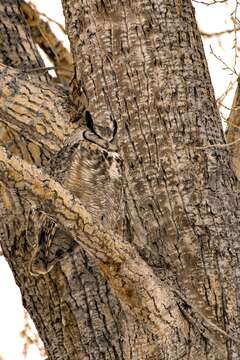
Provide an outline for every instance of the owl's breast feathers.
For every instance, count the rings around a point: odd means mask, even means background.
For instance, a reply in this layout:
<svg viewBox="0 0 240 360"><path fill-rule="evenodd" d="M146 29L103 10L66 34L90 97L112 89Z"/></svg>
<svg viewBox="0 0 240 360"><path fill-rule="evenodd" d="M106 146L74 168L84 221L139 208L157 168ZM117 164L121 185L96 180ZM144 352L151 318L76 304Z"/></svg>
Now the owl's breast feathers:
<svg viewBox="0 0 240 360"><path fill-rule="evenodd" d="M101 222L105 228L114 230L119 227L121 216L122 183L121 176L121 160L113 145L106 144L104 140L98 138L97 143L92 141L97 138L87 130L83 132L79 131L70 138L66 144L50 162L48 171L52 177L63 185L67 189L77 196L87 211L91 214L94 221ZM38 236L38 244L35 250L30 266L30 270L33 275L39 274L43 274L49 271L57 261L64 257L64 254L68 253L78 244L46 214Z"/></svg>

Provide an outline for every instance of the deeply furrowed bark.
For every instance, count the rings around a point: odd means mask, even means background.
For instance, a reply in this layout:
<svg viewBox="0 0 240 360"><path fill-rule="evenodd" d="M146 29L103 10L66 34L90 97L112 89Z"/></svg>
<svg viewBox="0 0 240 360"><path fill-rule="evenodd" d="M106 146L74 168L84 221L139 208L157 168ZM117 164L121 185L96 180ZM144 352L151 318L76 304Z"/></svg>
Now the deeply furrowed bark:
<svg viewBox="0 0 240 360"><path fill-rule="evenodd" d="M21 12L19 4L21 1L10 0L6 1L2 0L0 2L0 34L1 38L0 49L0 56L1 62L8 66L17 67L22 69L33 68L38 68L44 66L44 63L36 49L36 47L27 30L27 25L25 20ZM47 77L41 74L42 79Z"/></svg>
<svg viewBox="0 0 240 360"><path fill-rule="evenodd" d="M29 196L39 208L43 207L48 213L50 208L51 216L56 218L61 226L70 232L72 236L95 260L103 276L107 279L115 293L122 303L139 321L143 321L152 335L158 335L170 350L175 330L183 337L184 344L187 340L187 326L184 322L181 311L184 309L189 321L195 321L201 334L204 328L204 336L208 334L209 340L216 342L224 342L228 335L204 318L201 313L192 307L176 289L172 288L169 284L158 279L132 246L112 232L108 232L99 224L93 222L93 218L76 198L66 191L57 183L33 167L10 156L0 148L0 177L5 184L23 194L27 192ZM215 332L212 339L211 332ZM218 345L223 352L220 343Z"/></svg>
<svg viewBox="0 0 240 360"><path fill-rule="evenodd" d="M27 29L27 25L21 12L20 7L18 2L14 0L7 1L1 0L0 5L0 63L12 67L24 69L28 69L43 67L44 65L43 61L40 56L33 41L29 35ZM21 140L19 134L8 126L3 120L6 120L1 118L0 125L0 140L1 144L8 145L14 153L29 161L32 161L30 147L28 148L29 141L26 138ZM46 162L46 154L41 154L41 150L38 146L35 149L35 154L38 154L38 163ZM34 74L39 81L48 81L48 76L38 72Z"/></svg>
<svg viewBox="0 0 240 360"><path fill-rule="evenodd" d="M1 82L0 105L0 115L3 123L11 129L15 130L23 136L41 147L42 150L47 151L52 154L59 150L66 139L77 126L70 123L70 117L76 110L74 106L69 100L67 93L61 88L42 82L30 73L13 69L0 64L0 78Z"/></svg>
<svg viewBox="0 0 240 360"><path fill-rule="evenodd" d="M88 353L91 358L104 358L106 353L109 358L121 358L121 354L129 351L121 339L121 333L125 333L128 344L129 335L136 325L131 316L125 315L112 295L105 281L102 281L92 261L88 259L84 251L79 250L65 261L51 272L51 276L37 279L30 276L28 268L35 236L33 231L35 218L28 203L28 211L26 211L25 201L16 194L2 184L0 192L1 197L0 208L2 215L10 208L12 216L7 212L7 222L0 229L0 237L6 257L12 269L23 296L23 303L32 316L49 355L49 360L62 359L79 359L80 356L86 357ZM0 28L1 39L0 46L0 54L1 62L15 67L26 64L25 69L43 67L43 61L35 61L35 55L31 53L36 51L24 24L24 20L21 16L17 1L1 1L1 18L5 25ZM14 153L29 162L33 162L39 166L45 164L50 155L48 151L46 155L38 145L31 142L16 131L10 129L7 123L9 119L4 118L4 123L0 121L0 141ZM132 353L142 353L141 348L137 350L139 339L135 338L132 344ZM42 71L32 72L31 76L44 81L47 75L42 75ZM82 326L84 332L79 338L79 330ZM142 329L142 338L146 338L144 329ZM16 125L20 129L22 124ZM7 203L7 208L2 206ZM45 91L49 91L45 85ZM21 51L17 50L20 45ZM32 122L36 123L35 117ZM6 114L6 105L4 110ZM21 22L17 21L21 18ZM95 297L96 301L92 301Z"/></svg>
<svg viewBox="0 0 240 360"><path fill-rule="evenodd" d="M118 123L118 145L125 164L125 185L128 223L135 236L133 240L146 261L164 278L171 278L190 299L211 319L222 326L230 333L237 333L239 320L238 307L238 293L239 281L236 270L239 265L238 256L238 210L237 184L231 169L227 151L215 148L198 149L205 145L224 142L222 131L200 38L195 22L190 1L150 1L120 2L84 1L76 3L70 0L63 1L68 33L76 65L78 80L82 82L95 123L104 126L109 113ZM226 357L239 358L239 349L229 342ZM220 357L215 350L201 356L216 358ZM190 349L196 340L190 336ZM176 354L170 352L169 357L173 359ZM225 250L231 248L231 253Z"/></svg>
<svg viewBox="0 0 240 360"><path fill-rule="evenodd" d="M80 249L56 266L48 276L37 278L30 277L29 266L33 245L36 241L36 223L39 217L35 217L34 210L15 192L8 189L1 182L1 194L0 208L1 212L7 220L0 229L0 237L5 255L13 271L15 279L21 290L24 305L31 315L45 345L49 360L89 358L94 359L121 359L128 358L139 359L152 356L156 350L156 343L154 337L149 335L142 325L129 314L123 311L117 299L113 297L108 285L102 278L92 260ZM12 31L8 31L10 44L7 48L9 53L6 59L5 49L0 47L0 57L2 62L16 67L27 62L26 69L42 67L42 62L35 64L34 56L31 51L36 52L29 33L25 34L26 28L23 22L15 24L13 19L19 19L20 13L19 4L14 0L6 6L6 1L2 2L4 16ZM29 162L33 162L39 166L45 165L50 154L44 154L40 147L10 128L7 119L4 118L4 123L0 121L0 141L14 153ZM24 38L23 43L30 42L19 55L18 46L22 41L17 37L19 32ZM47 80L46 75L42 75L42 71L31 72L31 75L39 79ZM18 124L19 130L22 124ZM36 119L32 119L35 124Z"/></svg>
<svg viewBox="0 0 240 360"><path fill-rule="evenodd" d="M49 360L110 359L162 360L169 359L238 359L240 355L237 341L240 317L239 312L238 242L239 222L237 183L230 166L227 151L214 148L200 148L211 143L223 143L223 137L201 43L190 2L178 0L118 2L64 0L63 3L79 84L85 97L84 101L93 117L95 131L102 136L111 136L113 122L118 122L117 141L124 165L123 173L124 193L123 233L113 235L106 244L98 238L85 239L87 229L79 233L81 222L77 223L79 202L63 189L36 170L1 151L1 201L12 210L11 222L5 222L0 233L3 249L22 292L24 305L31 313L49 354ZM76 237L83 248L92 254L93 258L80 249L62 261L47 275L34 278L29 275L28 267L36 230L34 222L34 208L24 206L27 201L32 201L51 213L69 231ZM31 135L28 130L29 123L15 117L14 126L25 129L25 138L42 143L36 127ZM55 117L49 125L58 140L64 139L64 129L57 134L54 125ZM36 119L36 114L31 112L30 117L35 125L44 119ZM1 103L0 107L3 115L8 115L9 108ZM36 164L35 157L26 158L28 148L21 157ZM117 260L116 249L121 252L121 267ZM12 126L13 122L6 116L3 123ZM25 84L27 76L20 79L19 87ZM4 198L7 187L12 197ZM161 290L170 299L166 304ZM156 313L150 306L155 299ZM142 269L144 281L138 280ZM18 52L13 45L10 52ZM39 166L44 164L40 156ZM35 59L29 61L35 66ZM20 137L17 142L23 146ZM164 315L162 320L156 314Z"/></svg>

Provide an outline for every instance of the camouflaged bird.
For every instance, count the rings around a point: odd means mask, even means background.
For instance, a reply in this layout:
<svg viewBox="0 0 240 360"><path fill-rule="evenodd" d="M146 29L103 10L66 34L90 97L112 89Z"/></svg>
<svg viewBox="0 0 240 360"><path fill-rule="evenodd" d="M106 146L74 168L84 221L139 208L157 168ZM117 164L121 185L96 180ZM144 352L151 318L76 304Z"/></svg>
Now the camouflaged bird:
<svg viewBox="0 0 240 360"><path fill-rule="evenodd" d="M48 169L48 173L81 200L82 203L86 209L92 216L94 221L101 222L106 229L111 228L113 231L117 226L121 217L121 204L122 192L121 169L121 160L115 148L112 144L98 136L91 128L91 123L90 115L87 111L85 116L87 127L79 128L69 139L64 146L50 162ZM78 245L72 237L68 234L47 214L41 214L40 218L41 224L38 234L37 244L34 250L30 264L30 271L32 275L44 274L50 271L56 262L60 260L68 253L72 251Z"/></svg>

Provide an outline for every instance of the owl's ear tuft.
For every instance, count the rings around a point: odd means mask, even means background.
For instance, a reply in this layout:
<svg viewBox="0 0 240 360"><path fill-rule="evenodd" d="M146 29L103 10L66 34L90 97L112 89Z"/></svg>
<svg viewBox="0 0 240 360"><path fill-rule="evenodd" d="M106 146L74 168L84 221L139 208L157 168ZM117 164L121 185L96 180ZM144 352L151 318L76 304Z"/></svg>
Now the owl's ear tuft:
<svg viewBox="0 0 240 360"><path fill-rule="evenodd" d="M87 109L85 112L85 117L86 125L91 131L95 133L94 129L94 125L92 117L89 111Z"/></svg>
<svg viewBox="0 0 240 360"><path fill-rule="evenodd" d="M112 115L111 118L113 129L112 138L110 142L112 142L114 139L118 129L117 122L115 119L113 119Z"/></svg>

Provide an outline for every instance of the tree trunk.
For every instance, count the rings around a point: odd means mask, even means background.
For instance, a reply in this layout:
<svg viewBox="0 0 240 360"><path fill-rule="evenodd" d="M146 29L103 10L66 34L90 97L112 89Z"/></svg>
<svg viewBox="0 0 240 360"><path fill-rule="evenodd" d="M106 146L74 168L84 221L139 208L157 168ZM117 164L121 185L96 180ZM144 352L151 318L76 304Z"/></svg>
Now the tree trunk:
<svg viewBox="0 0 240 360"><path fill-rule="evenodd" d="M4 85L0 97L1 133L0 141L7 149L0 148L0 209L2 216L1 245L21 291L24 305L31 315L47 350L49 360L86 359L162 359L240 359L239 330L240 313L239 274L239 229L238 182L231 168L227 149L211 146L224 143L224 138L192 5L189 0L177 0L118 2L62 0L67 28L76 69L72 96L75 106L71 102L66 91L54 84L50 77L37 70L43 66L32 41L20 10L24 2L12 0L6 6L2 0L0 4L0 23L5 20L12 27L8 52L0 46L1 62L19 70L2 67L1 78ZM51 217L69 238L74 238L79 247L75 248L46 274L36 277L30 275L29 266L39 231L38 221L40 211ZM71 142L80 133L85 136L87 130L101 144L93 151L110 157L112 147L116 148L121 157L120 196L116 196L119 190L112 179L111 168L89 166L91 151L85 150L89 143L86 138L79 138L73 158L67 158L64 181L53 174L63 173L62 164ZM18 42L25 44L26 54L22 55L26 64L20 68ZM110 213L116 215L118 225L103 222ZM79 174L74 178L76 160L80 162ZM92 124L87 123L86 114L90 114ZM17 15L10 20L13 10ZM80 109L87 109L82 116ZM102 144L108 144L101 152ZM16 42L18 33L22 37Z"/></svg>

